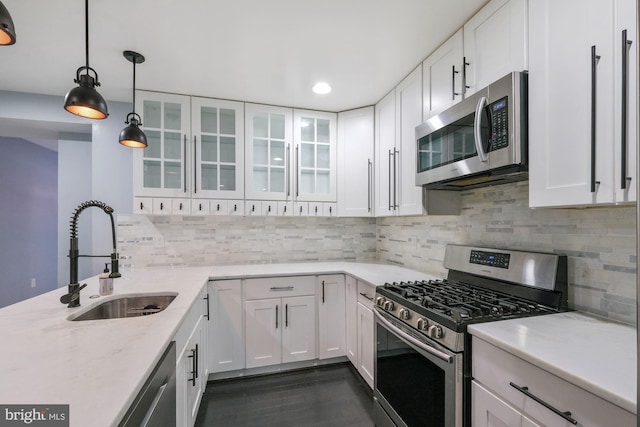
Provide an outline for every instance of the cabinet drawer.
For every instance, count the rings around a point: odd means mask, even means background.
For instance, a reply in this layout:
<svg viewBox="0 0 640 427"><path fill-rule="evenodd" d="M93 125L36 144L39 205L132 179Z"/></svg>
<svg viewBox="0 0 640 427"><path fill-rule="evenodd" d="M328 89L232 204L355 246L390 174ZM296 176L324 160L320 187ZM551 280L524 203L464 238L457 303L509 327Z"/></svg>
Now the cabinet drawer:
<svg viewBox="0 0 640 427"><path fill-rule="evenodd" d="M245 280L245 300L286 297L308 295L315 295L315 276L291 276L289 277L259 278Z"/></svg>
<svg viewBox="0 0 640 427"><path fill-rule="evenodd" d="M375 295L375 286L368 283L358 280L357 282L358 302L362 303L366 307L373 308Z"/></svg>
<svg viewBox="0 0 640 427"><path fill-rule="evenodd" d="M610 425L621 426L636 426L636 417L627 411L530 363L473 336L472 351L472 372L475 379L526 415L545 425L563 426L571 424L560 416L517 389L510 384L512 383L520 387L529 387L527 391L562 412L568 411L578 424L585 427Z"/></svg>

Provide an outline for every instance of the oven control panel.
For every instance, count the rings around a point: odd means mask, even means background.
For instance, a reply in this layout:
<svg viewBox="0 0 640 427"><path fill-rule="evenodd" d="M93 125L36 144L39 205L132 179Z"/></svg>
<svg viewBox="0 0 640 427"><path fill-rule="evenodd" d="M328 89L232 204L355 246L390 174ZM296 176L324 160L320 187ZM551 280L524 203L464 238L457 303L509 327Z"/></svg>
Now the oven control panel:
<svg viewBox="0 0 640 427"><path fill-rule="evenodd" d="M510 260L510 254L494 252L483 251L475 250L471 250L470 258L469 263L473 264L477 264L487 266L508 269Z"/></svg>

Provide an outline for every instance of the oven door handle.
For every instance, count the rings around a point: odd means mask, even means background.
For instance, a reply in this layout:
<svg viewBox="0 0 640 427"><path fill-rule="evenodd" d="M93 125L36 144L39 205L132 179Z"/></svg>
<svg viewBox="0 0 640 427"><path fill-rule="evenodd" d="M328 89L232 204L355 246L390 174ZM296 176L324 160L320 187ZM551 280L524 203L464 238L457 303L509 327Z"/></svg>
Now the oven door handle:
<svg viewBox="0 0 640 427"><path fill-rule="evenodd" d="M454 359L453 357L426 344L402 331L402 330L386 319L379 313L377 309L374 309L373 312L378 321L379 321L387 328L393 332L398 335L403 339L411 343L420 349L448 363L453 363Z"/></svg>

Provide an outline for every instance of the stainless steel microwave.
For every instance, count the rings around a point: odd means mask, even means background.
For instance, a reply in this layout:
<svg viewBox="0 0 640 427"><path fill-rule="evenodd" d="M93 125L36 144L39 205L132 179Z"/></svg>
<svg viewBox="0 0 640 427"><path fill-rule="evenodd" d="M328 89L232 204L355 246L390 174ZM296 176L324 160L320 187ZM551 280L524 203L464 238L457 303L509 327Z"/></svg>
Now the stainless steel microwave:
<svg viewBox="0 0 640 427"><path fill-rule="evenodd" d="M528 179L527 114L527 74L523 72L513 72L464 99L460 102L416 127L417 153L416 185L421 185L428 189L461 190L505 183Z"/></svg>

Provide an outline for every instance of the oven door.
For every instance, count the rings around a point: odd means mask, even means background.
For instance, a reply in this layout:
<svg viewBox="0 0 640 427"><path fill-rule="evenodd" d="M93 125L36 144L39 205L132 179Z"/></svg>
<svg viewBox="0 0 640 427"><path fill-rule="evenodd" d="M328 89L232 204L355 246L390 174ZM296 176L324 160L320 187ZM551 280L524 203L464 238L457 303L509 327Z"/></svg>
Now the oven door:
<svg viewBox="0 0 640 427"><path fill-rule="evenodd" d="M462 404L463 388L463 353L454 353L445 348L385 313L379 307L374 307L375 323L375 386L374 390L376 427L392 426L407 427L462 427L463 408Z"/></svg>

